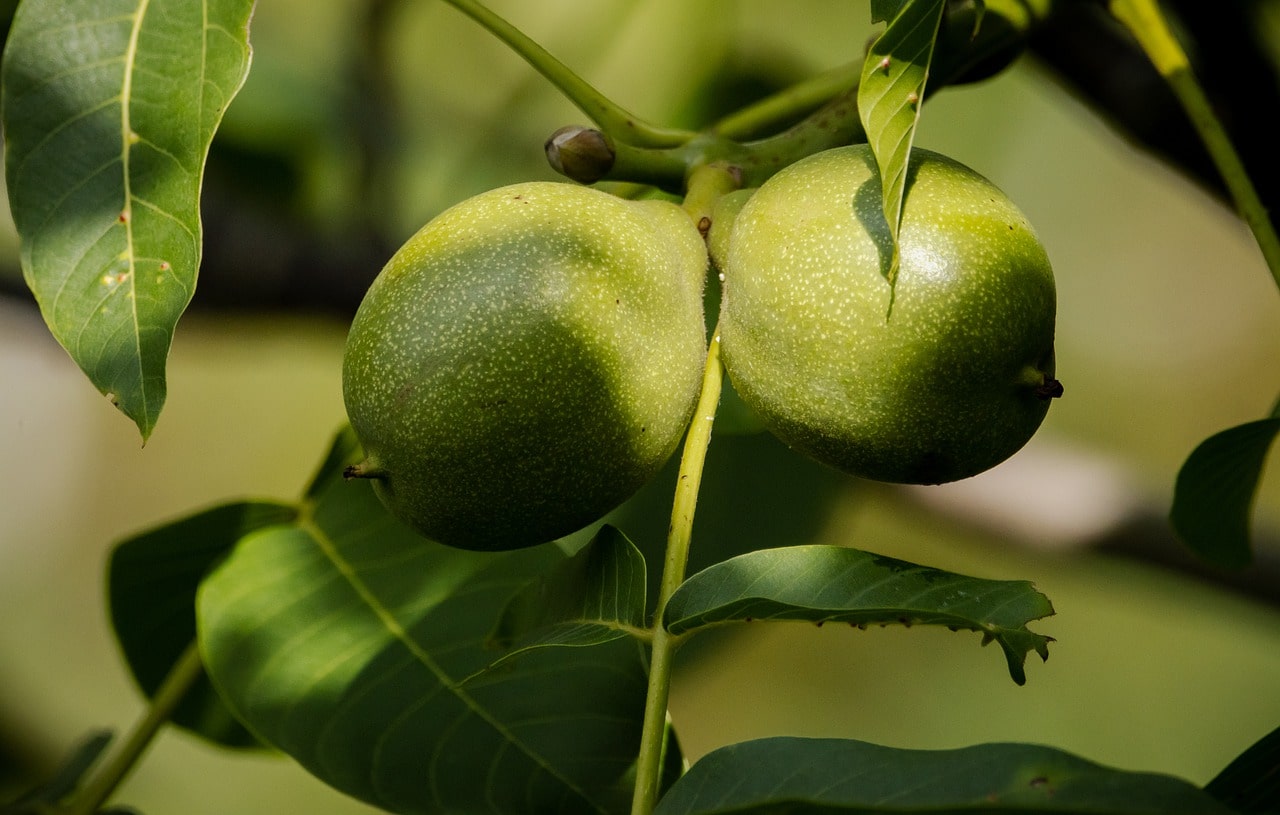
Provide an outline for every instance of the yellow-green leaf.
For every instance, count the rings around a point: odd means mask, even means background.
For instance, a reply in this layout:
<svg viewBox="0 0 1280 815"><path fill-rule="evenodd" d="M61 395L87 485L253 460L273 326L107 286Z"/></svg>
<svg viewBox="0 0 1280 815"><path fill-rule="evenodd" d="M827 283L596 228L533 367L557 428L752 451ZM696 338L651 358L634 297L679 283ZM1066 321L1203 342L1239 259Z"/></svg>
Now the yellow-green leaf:
<svg viewBox="0 0 1280 815"><path fill-rule="evenodd" d="M890 286L895 283L898 264L897 238L907 182L907 166L946 0L907 0L869 49L864 63L858 94L859 114L881 173L883 194L883 211L895 244L887 276Z"/></svg>

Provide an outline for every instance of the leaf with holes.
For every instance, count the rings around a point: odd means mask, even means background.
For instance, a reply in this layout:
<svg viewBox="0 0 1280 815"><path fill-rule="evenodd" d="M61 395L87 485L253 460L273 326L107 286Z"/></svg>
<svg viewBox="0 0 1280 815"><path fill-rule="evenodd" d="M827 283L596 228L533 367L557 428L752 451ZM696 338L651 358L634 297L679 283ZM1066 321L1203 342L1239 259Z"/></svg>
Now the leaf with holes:
<svg viewBox="0 0 1280 815"><path fill-rule="evenodd" d="M137 425L144 440L150 435L166 397L165 365L175 325L192 296L201 253L199 196L206 153L224 112L245 79L249 63L248 25L253 0L24 0L15 14L0 68L6 175L11 209L20 239L23 272L51 331L95 385Z"/></svg>
<svg viewBox="0 0 1280 815"><path fill-rule="evenodd" d="M674 594L665 609L664 624L672 634L683 635L706 627L730 622L802 620L818 623L842 622L859 627L870 625L936 625L981 632L984 644L997 641L1005 655L1012 679L1020 685L1025 683L1025 656L1033 650L1046 660L1052 638L1029 631L1025 623L1054 614L1050 601L1027 581L988 580L964 576L867 552L842 547L811 545L756 551L716 564L690 577Z"/></svg>
<svg viewBox="0 0 1280 815"><path fill-rule="evenodd" d="M1232 812L1194 785L1167 775L1116 770L1050 747L1022 744L986 744L950 750L918 750L893 748L853 740L786 738L772 738L741 743L716 750L699 760L659 804L654 815L766 815L912 813L935 815L995 815L1002 813L1022 815L1228 815Z"/></svg>
<svg viewBox="0 0 1280 815"><path fill-rule="evenodd" d="M205 664L221 697L260 739L285 751L322 780L351 795L394 812L585 813L625 810L643 713L646 679L639 647L627 639L588 647L537 649L484 671L504 654L489 642L501 610L532 580L566 560L554 545L499 554L462 551L427 542L388 515L367 483L320 479L296 522L250 533L203 583L197 599L198 632Z"/></svg>
<svg viewBox="0 0 1280 815"><path fill-rule="evenodd" d="M891 286L895 283L899 260L897 238L906 188L908 161L946 0L906 0L868 51L863 67L858 93L858 108L868 141L880 170L884 214L894 241L894 248L886 276ZM882 14L890 9L880 8Z"/></svg>

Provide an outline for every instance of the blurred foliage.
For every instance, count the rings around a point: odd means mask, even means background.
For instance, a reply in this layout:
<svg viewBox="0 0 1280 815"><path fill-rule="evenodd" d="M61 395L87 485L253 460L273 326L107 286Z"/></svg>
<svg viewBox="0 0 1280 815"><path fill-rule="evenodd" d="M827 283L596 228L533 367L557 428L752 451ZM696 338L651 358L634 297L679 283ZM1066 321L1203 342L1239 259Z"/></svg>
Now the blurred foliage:
<svg viewBox="0 0 1280 815"><path fill-rule="evenodd" d="M505 48L444 4L383 0L276 1L260 3L252 26L255 54L251 76L214 142L205 187L206 256L195 306L224 308L305 308L349 314L386 258L418 225L461 197L514 180L552 176L538 148L555 127L584 118ZM647 4L616 0L585 9L570 3L492 4L616 99L656 121L695 127L811 74L858 57L871 27L862 5L811 1L785 10L746 0L713 9L667 1ZM1030 56L1128 136L1219 194L1222 186L1180 108L1142 54L1097 3L1059 2L1053 20L1031 41ZM1280 107L1280 49L1276 48L1277 0L1239 0L1222 4L1169 2L1199 73L1268 202L1274 203L1278 167L1267 128L1253 126L1255 111ZM11 292L21 287L11 253L5 252L0 281ZM667 42L661 55L643 52L645 39L659 26ZM7 20L17 0L4 0L0 12Z"/></svg>

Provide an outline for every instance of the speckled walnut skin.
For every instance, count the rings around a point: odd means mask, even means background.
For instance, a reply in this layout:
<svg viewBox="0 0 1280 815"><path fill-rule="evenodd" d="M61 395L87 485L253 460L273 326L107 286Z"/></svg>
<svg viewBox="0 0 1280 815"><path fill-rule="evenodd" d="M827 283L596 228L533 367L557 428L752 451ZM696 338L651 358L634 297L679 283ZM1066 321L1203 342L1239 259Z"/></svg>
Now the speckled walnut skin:
<svg viewBox="0 0 1280 815"><path fill-rule="evenodd" d="M603 516L652 478L679 445L698 393L707 348L702 293L707 260L705 245L690 219L673 203L627 201L593 189L564 183L532 182L492 190L458 204L431 221L396 253L371 287L351 326L344 359L344 396L350 420L368 458L355 473L375 477L374 488L392 512L426 536L461 549L502 550L538 544L571 533Z"/></svg>
<svg viewBox="0 0 1280 815"><path fill-rule="evenodd" d="M829 150L795 163L771 178L740 208L727 237L713 234L711 243L724 278L721 330L723 360L737 391L787 444L839 469L874 480L907 483L940 483L972 476L1008 458L1025 444L1046 416L1054 371L1055 286L1049 259L1028 221L1000 190L973 171L945 157L918 148L913 153L900 235L900 266L893 295L885 276L892 246L881 206L880 179L867 145Z"/></svg>

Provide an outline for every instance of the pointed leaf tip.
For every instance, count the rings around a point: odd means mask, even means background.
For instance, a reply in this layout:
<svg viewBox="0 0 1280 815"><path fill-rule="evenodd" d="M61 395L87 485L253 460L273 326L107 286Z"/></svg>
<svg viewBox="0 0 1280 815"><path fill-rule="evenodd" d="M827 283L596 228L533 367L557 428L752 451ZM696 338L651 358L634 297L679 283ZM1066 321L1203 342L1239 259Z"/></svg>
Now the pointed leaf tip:
<svg viewBox="0 0 1280 815"><path fill-rule="evenodd" d="M898 262L897 239L906 192L907 168L946 0L906 0L900 3L879 2L872 10L876 15L893 13L886 28L869 49L864 62L858 93L858 108L868 141L880 170L884 214L894 246L886 277L891 286L895 285Z"/></svg>
<svg viewBox="0 0 1280 815"><path fill-rule="evenodd" d="M673 595L664 614L665 627L678 636L720 624L758 620L840 621L855 625L932 625L981 633L983 645L993 641L1000 644L1014 682L1025 685L1025 657L1033 650L1047 659L1049 637L1027 630L1026 623L1055 613L1047 598L1026 581L987 580L955 574L867 552L836 546L798 546L754 551L716 564L690 577Z"/></svg>
<svg viewBox="0 0 1280 815"><path fill-rule="evenodd" d="M156 0L106 4L92 0L24 0L16 10L0 67L6 179L24 276L52 333L99 390L149 438L166 399L165 369L174 327L193 294L201 250L199 193L207 150L224 111L244 81L249 64L248 25L253 0L202 3ZM70 37L81 47L66 47Z"/></svg>

